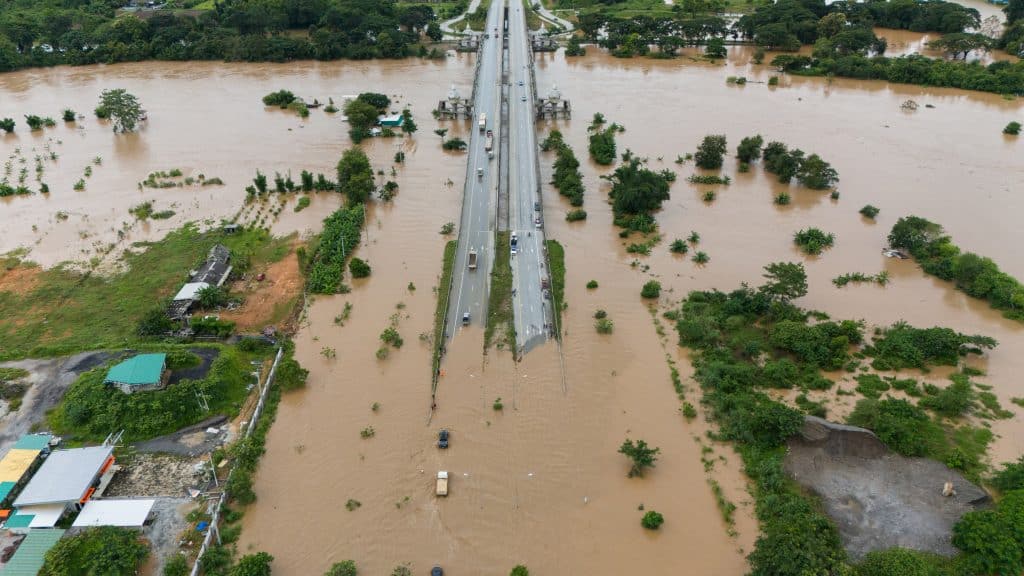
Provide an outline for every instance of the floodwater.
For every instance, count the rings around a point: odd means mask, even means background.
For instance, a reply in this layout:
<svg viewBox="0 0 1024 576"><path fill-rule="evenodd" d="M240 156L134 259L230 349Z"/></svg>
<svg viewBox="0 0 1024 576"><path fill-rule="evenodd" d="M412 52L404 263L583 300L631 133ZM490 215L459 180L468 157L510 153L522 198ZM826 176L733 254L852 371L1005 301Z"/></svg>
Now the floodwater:
<svg viewBox="0 0 1024 576"><path fill-rule="evenodd" d="M695 289L760 283L762 266L781 259L807 262L811 293L800 304L878 325L901 320L993 336L1002 343L982 363L1004 407L1017 411L1008 399L1024 395L1020 380L1024 328L903 262L882 258L885 235L899 216L914 213L943 223L961 247L992 257L1009 273L1024 278L1024 263L1015 255L1024 235L1016 220L1024 204L1014 187L1024 180L1020 143L1001 134L1002 126L1021 114L1021 103L986 94L869 82L784 77L780 87L768 88L769 69L748 67L741 48L730 53L738 64L710 65L688 61L618 60L588 48L588 57L568 60L560 53L538 57L539 92L555 84L573 104L575 119L554 121L583 161L588 221L569 225L561 217L569 204L546 187L544 201L550 236L564 243L567 260L565 342L533 350L519 365L497 349L481 358L482 332L462 330L451 343L431 416L429 336L443 247L440 225L458 219L465 157L441 152L430 110L453 82L468 96L473 60L266 65L152 63L29 71L0 76L0 117L90 110L103 87L124 87L140 96L151 118L138 135L115 136L91 117L82 131L61 124L36 136L22 130L0 141L3 158L54 138L59 160L45 165L51 195L4 199L1 251L31 247L30 259L49 265L79 255L94 242L114 243L131 207L146 199L179 212L173 219L131 227L122 242L154 238L186 220L227 217L238 211L254 171L331 172L348 139L342 122L315 110L305 122L285 111L263 109L261 95L284 87L311 99L373 91L396 95L413 110L420 130L412 140L376 140L365 144L374 166L389 173L396 150L407 152L393 179L401 186L395 201L370 210L360 255L374 267L372 277L352 283L351 294L314 298L296 339L298 359L311 371L307 390L284 396L255 485L259 500L246 511L240 550L266 550L275 556L275 575L322 574L332 563L352 557L366 573L382 574L407 561L418 574L439 563L451 574L505 574L519 562L538 574L678 573L741 575L757 531L735 453L707 441L701 418L689 423L679 413L666 358L674 360L693 403L698 400L687 357L664 320L662 337L638 290L653 275L663 283L662 310ZM664 238L649 257L630 256L612 225L603 168L586 161L586 126L595 111L626 127L617 143L680 175L658 219ZM742 136L758 133L822 155L841 173L840 198L777 184L758 167L739 175L731 158L723 171L734 180L710 205L700 199L706 187L685 182L694 169L672 163L709 133L725 133L732 149ZM272 224L276 233L315 230L340 199L322 194L298 214L289 202ZM150 171L173 169L224 178L225 187L137 190ZM629 436L662 449L656 469L631 480L618 447ZM996 463L1024 453L1024 418L1020 414L994 424ZM811 225L836 233L837 246L817 259L804 258L792 247L792 232ZM696 230L712 262L702 267L668 252L667 244ZM833 287L830 279L845 272L890 271L891 285ZM725 498L739 507L729 536L708 481L720 483ZM380 361L378 335L393 323L406 342ZM667 522L656 534L640 528L641 506L663 513ZM611 336L594 333L594 310L605 309L616 326ZM437 470L451 473L450 497L432 495ZM84 191L71 190L85 165L102 155ZM440 426L451 430L451 448L443 452L433 446ZM856 212L867 202L882 208L877 222L866 221ZM785 188L794 198L790 206L774 206L773 196ZM348 301L353 307L343 326L334 321ZM727 75L751 79L746 86L726 85ZM899 108L909 98L922 105L913 113ZM55 221L58 209L71 214L66 222ZM469 127L446 122L455 135ZM547 181L552 157L541 161Z"/></svg>

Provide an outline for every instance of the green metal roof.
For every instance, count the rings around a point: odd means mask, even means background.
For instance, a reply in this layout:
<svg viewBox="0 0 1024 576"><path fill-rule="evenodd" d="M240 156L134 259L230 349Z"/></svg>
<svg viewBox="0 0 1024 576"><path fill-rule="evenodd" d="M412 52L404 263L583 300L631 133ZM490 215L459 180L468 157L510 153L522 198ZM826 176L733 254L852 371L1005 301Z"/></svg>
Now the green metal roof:
<svg viewBox="0 0 1024 576"><path fill-rule="evenodd" d="M16 483L11 481L0 482L0 502L2 502L10 493L16 485Z"/></svg>
<svg viewBox="0 0 1024 576"><path fill-rule="evenodd" d="M51 437L49 434L30 434L21 437L12 447L16 449L42 450L48 447Z"/></svg>
<svg viewBox="0 0 1024 576"><path fill-rule="evenodd" d="M34 514L22 514L16 513L9 517L4 526L9 529L16 528L28 528L34 518Z"/></svg>
<svg viewBox="0 0 1024 576"><path fill-rule="evenodd" d="M3 576L36 576L44 563L46 553L51 549L64 534L66 530L58 529L34 529L29 532L14 554L2 570Z"/></svg>
<svg viewBox="0 0 1024 576"><path fill-rule="evenodd" d="M155 354L141 354L115 365L108 371L105 382L132 385L141 385L154 384L160 381L167 354L161 353Z"/></svg>

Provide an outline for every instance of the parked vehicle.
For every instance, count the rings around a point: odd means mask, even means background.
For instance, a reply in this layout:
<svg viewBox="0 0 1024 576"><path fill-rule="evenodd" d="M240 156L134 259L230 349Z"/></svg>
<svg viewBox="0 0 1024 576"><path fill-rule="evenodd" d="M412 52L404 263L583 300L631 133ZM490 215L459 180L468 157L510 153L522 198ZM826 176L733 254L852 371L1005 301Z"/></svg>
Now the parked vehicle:
<svg viewBox="0 0 1024 576"><path fill-rule="evenodd" d="M477 267L477 252L474 250L470 250L468 257L468 270L475 270Z"/></svg>
<svg viewBox="0 0 1024 576"><path fill-rule="evenodd" d="M444 449L448 448L449 442L449 431L446 429L440 429L438 437L438 448Z"/></svg>
<svg viewBox="0 0 1024 576"><path fill-rule="evenodd" d="M437 473L436 486L436 496L448 496L448 471L440 471Z"/></svg>

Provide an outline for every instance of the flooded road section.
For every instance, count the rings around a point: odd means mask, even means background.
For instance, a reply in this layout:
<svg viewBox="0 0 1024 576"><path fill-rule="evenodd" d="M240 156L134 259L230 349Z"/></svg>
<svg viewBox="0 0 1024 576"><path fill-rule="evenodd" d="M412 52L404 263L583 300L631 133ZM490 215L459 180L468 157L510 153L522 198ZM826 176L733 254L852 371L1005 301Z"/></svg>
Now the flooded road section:
<svg viewBox="0 0 1024 576"><path fill-rule="evenodd" d="M333 98L340 107L342 96L372 90L415 100L412 109L417 122L431 122L430 111L447 90L443 77L467 92L471 86L472 56L461 56L439 61L410 59L405 61L268 64L179 63L155 62L101 66L37 69L0 75L0 116L16 119L16 132L0 136L0 160L12 162L11 184L15 184L21 167L28 168L27 186L36 191L35 156L41 156L48 194L0 198L0 208L6 232L0 239L0 254L19 248L31 249L28 258L47 267L65 260L88 260L112 247L158 238L187 221L216 221L236 215L257 169L272 179L275 172L291 173L296 183L302 168L333 177L340 152L350 144L342 117L314 109L306 120L292 112L263 106L261 96L283 88L309 100ZM114 134L108 121L98 121L93 114L101 91L121 87L138 97L149 117L136 134ZM296 215L288 206L273 231L318 230L322 219L341 201L336 195L318 195L309 209ZM139 189L149 173L179 169L185 177L222 178L224 185ZM174 210L171 219L136 222L128 209L150 200L154 211ZM58 125L32 132L22 120L27 113L53 117ZM85 118L73 123L61 122L61 111L69 107ZM434 169L426 162L420 174L407 182L424 187L428 182L416 180ZM73 189L80 178L85 190Z"/></svg>
<svg viewBox="0 0 1024 576"><path fill-rule="evenodd" d="M1024 109L1020 100L1007 101L996 95L872 82L785 77L778 89L762 84L772 73L761 66L701 64L683 61L619 60L589 48L586 58L566 59L561 53L538 57L538 92L545 93L554 82L573 105L574 119L547 123L562 130L583 164L588 219L580 224L563 222L568 203L552 191L544 199L550 235L566 244L568 325L576 329L568 340L587 350L602 340L592 328L594 308L605 308L615 322L614 341L626 340L651 330L651 319L639 299L640 287L651 275L663 283L662 305L682 299L690 289L731 289L743 282L760 285L763 265L782 260L805 262L811 291L799 304L825 311L837 318L863 318L870 324L887 325L901 319L920 326L940 325L995 337L1001 345L988 355L984 382L992 385L1004 407L1017 413L992 425L997 438L991 450L994 463L1017 458L1024 450L1024 415L1009 399L1024 396L1024 385L1014 376L1024 370L1024 327L953 288L952 284L925 276L912 261L892 261L880 255L890 229L899 217L914 214L942 223L962 249L989 256L1014 277L1024 278L1024 262L1017 253L1024 238L1017 216L1024 207L1017 185L1024 179L1021 143L1001 135L1001 128ZM619 153L631 148L656 170L671 169L680 175L657 219L663 239L649 257L627 254L614 226L607 198L608 184L597 177L610 171L587 160L587 125L596 111L627 128L617 138ZM840 199L832 201L827 193L781 185L758 164L748 173L738 173L732 155L741 138L755 134L820 154L838 170ZM688 184L686 177L697 172L691 163L675 165L675 157L694 151L705 134L727 134L730 154L721 173L734 180L729 187ZM803 256L792 243L793 232L811 225L836 234L836 246L816 259ZM705 251L712 259L705 267L667 251L673 238L686 238L692 230L702 237L695 249ZM870 285L834 287L830 280L846 272L875 273L888 270L892 281L886 288ZM857 211L868 202L882 209L876 221L865 220ZM790 206L776 206L772 198L783 190L793 197ZM725 77L742 75L752 80L745 86L727 85ZM910 98L922 105L915 113L902 110L899 104ZM717 200L708 204L701 199L707 189L717 189ZM583 285L593 277L601 288L589 292ZM549 180L551 155L541 161ZM624 308L616 315L613 302Z"/></svg>

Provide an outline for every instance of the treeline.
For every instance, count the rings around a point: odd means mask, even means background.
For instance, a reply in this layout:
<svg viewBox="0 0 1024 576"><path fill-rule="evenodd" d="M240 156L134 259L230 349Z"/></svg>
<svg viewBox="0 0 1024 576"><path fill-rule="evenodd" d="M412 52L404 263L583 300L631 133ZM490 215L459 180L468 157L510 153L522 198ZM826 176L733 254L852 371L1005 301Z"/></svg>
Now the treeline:
<svg viewBox="0 0 1024 576"><path fill-rule="evenodd" d="M560 194L568 198L572 206L579 207L584 204L584 188L582 180L582 175L579 170L579 163L571 147L564 141L562 133L557 130L553 130L541 144L541 149L545 151L555 150L557 157L554 163L554 174L552 183Z"/></svg>
<svg viewBox="0 0 1024 576"><path fill-rule="evenodd" d="M420 41L421 33L437 41L443 36L432 7L421 5L398 5L395 0L226 0L215 2L212 10L162 10L138 12L118 12L123 3L113 0L81 0L73 3L56 0L14 0L0 5L0 72L31 66L107 63L155 59L168 60L287 61L301 59L340 59L401 58L410 55L412 45Z"/></svg>
<svg viewBox="0 0 1024 576"><path fill-rule="evenodd" d="M962 253L949 236L944 234L942 226L917 216L908 216L898 220L887 237L891 247L908 250L925 272L955 283L958 288L973 297L987 300L991 307L1002 311L1006 318L1024 322L1024 286L1017 279L1002 271L994 261L970 252Z"/></svg>

